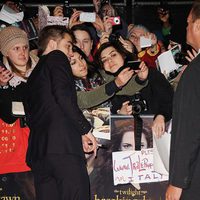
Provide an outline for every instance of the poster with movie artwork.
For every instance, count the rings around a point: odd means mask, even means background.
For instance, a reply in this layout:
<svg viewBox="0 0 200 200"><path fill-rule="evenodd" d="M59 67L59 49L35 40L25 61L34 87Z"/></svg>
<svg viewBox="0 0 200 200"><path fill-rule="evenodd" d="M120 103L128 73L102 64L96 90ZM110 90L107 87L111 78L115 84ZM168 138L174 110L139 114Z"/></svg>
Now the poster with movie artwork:
<svg viewBox="0 0 200 200"><path fill-rule="evenodd" d="M157 141L152 135L151 127L153 120L153 115L147 115L141 116L143 123L141 139L141 152L134 153L135 144L134 137L134 120L132 116L126 116L112 115L110 120L111 128L111 140L100 141L103 143L103 147L98 150L97 158L90 160L90 168L89 173L91 184L91 200L98 200L108 199L117 200L122 199L153 200L165 200L165 193L167 184L169 157L170 130L168 130L169 124L166 124L166 132L163 137L162 141ZM113 170L120 172L122 168L126 168L128 172L127 177L129 177L129 181L127 181L121 177L121 183L116 184L114 181ZM117 163L119 164L124 155L130 157L125 161L129 160L125 165L117 166L113 163L113 159L112 155L115 151L119 162ZM135 168L139 174L139 178L136 180L135 176L132 176L134 170L131 168L130 160L133 161ZM154 162L155 156L159 164L155 165ZM152 172L153 166L156 173ZM143 158L143 163L139 160ZM158 176L163 173L163 177ZM162 145L163 149L159 152ZM162 166L160 167L161 162Z"/></svg>
<svg viewBox="0 0 200 200"><path fill-rule="evenodd" d="M103 139L108 140L110 140L111 136L110 131L110 108L108 107L97 107L99 108L90 109L83 111L83 113L87 120L89 121L93 128L93 135L99 140Z"/></svg>

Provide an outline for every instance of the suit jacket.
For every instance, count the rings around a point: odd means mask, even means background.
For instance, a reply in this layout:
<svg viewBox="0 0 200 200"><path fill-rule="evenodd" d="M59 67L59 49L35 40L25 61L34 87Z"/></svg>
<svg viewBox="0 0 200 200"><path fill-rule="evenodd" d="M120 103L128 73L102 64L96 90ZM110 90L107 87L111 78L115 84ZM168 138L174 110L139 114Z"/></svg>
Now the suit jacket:
<svg viewBox="0 0 200 200"><path fill-rule="evenodd" d="M182 199L195 200L200 200L200 135L200 55L198 55L189 65L184 72L179 83L174 97L173 114L173 120L171 140L170 161L170 177L169 182L173 185L184 189L183 190Z"/></svg>
<svg viewBox="0 0 200 200"><path fill-rule="evenodd" d="M49 154L72 154L80 156L84 156L82 145L81 135L88 133L91 128L89 123L83 115L77 104L77 100L74 82L70 64L66 56L63 52L57 50L49 53L49 54L42 56L32 73L27 82L27 90L24 102L25 110L27 117L27 121L30 128L30 133L27 157L27 162L30 166L32 162L43 158Z"/></svg>

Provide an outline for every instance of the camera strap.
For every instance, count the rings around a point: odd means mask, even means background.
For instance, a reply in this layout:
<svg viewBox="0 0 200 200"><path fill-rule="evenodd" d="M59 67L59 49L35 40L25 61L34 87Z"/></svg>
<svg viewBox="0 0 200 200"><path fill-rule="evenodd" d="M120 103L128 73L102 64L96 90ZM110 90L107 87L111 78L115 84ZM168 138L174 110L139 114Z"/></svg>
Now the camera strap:
<svg viewBox="0 0 200 200"><path fill-rule="evenodd" d="M143 122L142 118L138 115L134 115L134 127L135 143L135 150L141 150L141 138L142 134Z"/></svg>

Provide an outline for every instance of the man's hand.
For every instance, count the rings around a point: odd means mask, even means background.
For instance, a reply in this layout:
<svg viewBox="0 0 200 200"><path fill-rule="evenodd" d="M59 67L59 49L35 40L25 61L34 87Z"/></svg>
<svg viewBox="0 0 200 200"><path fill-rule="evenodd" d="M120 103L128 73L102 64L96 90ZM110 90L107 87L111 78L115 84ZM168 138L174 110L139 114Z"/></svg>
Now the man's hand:
<svg viewBox="0 0 200 200"><path fill-rule="evenodd" d="M115 80L115 82L118 88L122 87L127 84L127 83L133 75L134 73L134 71L132 70L129 69L131 68L126 68L122 70L118 75Z"/></svg>
<svg viewBox="0 0 200 200"><path fill-rule="evenodd" d="M188 57L187 55L186 58L190 63L198 54L193 48L192 51L187 50Z"/></svg>
<svg viewBox="0 0 200 200"><path fill-rule="evenodd" d="M166 193L165 197L166 195L166 200L180 200L180 199L182 192L182 188L174 187L176 186L169 185L167 189Z"/></svg>
<svg viewBox="0 0 200 200"><path fill-rule="evenodd" d="M83 149L85 153L87 153L94 152L94 153L96 157L97 147L97 143L96 139L90 131L89 133L88 133L84 135L82 135L82 139Z"/></svg>

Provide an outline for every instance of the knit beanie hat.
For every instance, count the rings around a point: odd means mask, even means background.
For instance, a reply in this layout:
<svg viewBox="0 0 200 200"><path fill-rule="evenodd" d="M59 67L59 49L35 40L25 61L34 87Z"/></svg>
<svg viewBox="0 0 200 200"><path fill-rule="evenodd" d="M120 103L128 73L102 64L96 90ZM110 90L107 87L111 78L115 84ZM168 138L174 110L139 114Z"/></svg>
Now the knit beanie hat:
<svg viewBox="0 0 200 200"><path fill-rule="evenodd" d="M27 36L26 32L25 32L21 29L17 27L13 26L8 26L10 27L5 27L4 29L0 31L0 50L4 56L7 56L7 52L15 45L19 43L24 43L28 45L29 45L28 37Z"/></svg>

